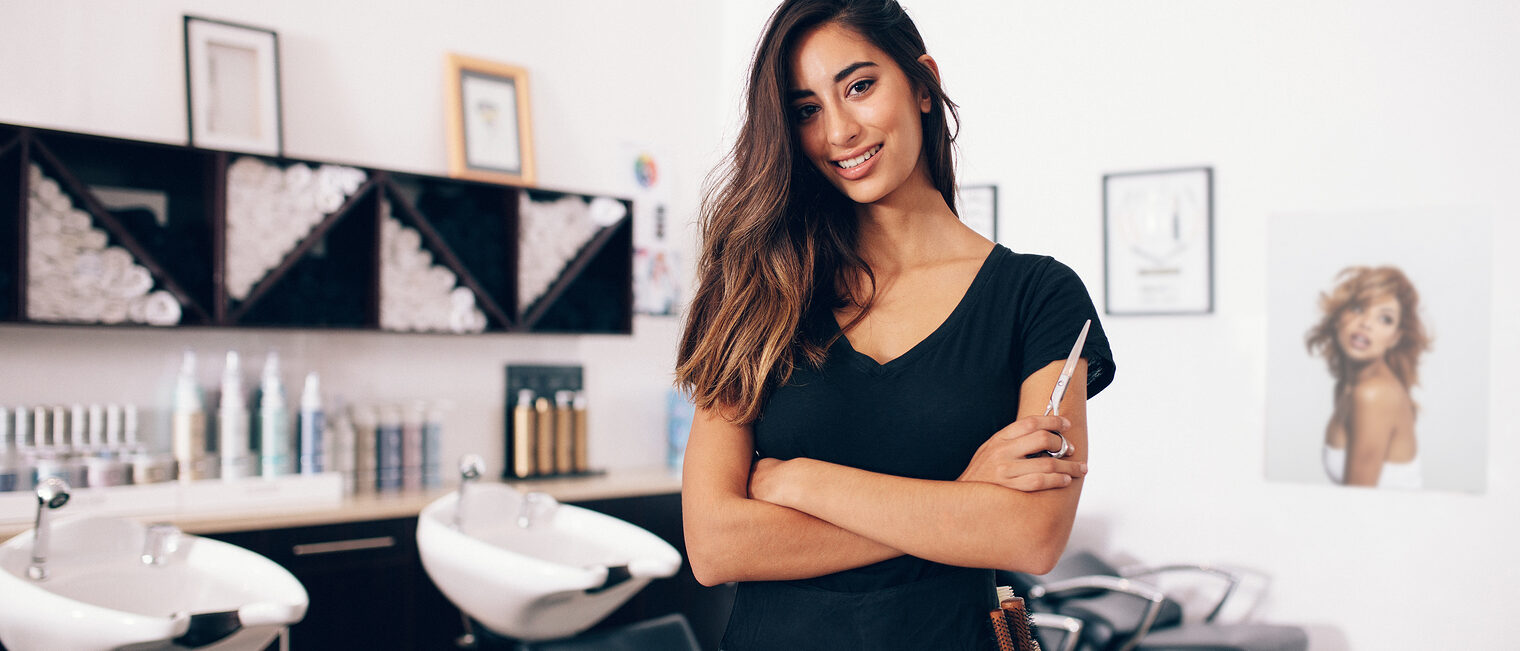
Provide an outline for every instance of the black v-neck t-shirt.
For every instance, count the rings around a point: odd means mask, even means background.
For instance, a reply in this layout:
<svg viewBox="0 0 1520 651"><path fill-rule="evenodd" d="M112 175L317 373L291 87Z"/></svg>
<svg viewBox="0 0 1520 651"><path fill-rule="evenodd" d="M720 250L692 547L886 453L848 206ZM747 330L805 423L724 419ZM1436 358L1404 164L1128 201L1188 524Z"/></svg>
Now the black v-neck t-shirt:
<svg viewBox="0 0 1520 651"><path fill-rule="evenodd" d="M964 470L977 448L997 431L1016 420L1022 382L1034 372L1068 356L1086 319L1093 320L1082 356L1088 360L1087 393L1092 398L1112 381L1115 365L1094 305L1078 275L1051 257L1015 253L998 244L988 256L958 305L937 329L902 355L883 364L853 349L829 309L816 310L803 326L805 336L833 344L821 369L800 362L789 380L769 395L752 430L758 456L782 459L805 457L891 475L934 480L953 480ZM908 555L863 567L805 580L740 583L724 646L728 651L762 648L885 648L939 649L978 648L985 639L986 614L994 606L990 571L955 568ZM778 634L776 627L796 631L797 638Z"/></svg>

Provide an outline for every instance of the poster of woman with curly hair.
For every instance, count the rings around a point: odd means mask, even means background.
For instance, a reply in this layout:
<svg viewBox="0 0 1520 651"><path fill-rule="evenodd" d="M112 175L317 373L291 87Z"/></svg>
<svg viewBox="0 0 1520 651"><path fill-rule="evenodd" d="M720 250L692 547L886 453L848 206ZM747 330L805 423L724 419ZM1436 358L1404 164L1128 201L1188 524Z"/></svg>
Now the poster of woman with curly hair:
<svg viewBox="0 0 1520 651"><path fill-rule="evenodd" d="M1383 216L1283 216L1270 225L1268 268L1268 357L1266 469L1268 479L1384 489L1430 489L1481 492L1486 484L1489 386L1488 350L1492 285L1487 222L1477 219Z"/></svg>

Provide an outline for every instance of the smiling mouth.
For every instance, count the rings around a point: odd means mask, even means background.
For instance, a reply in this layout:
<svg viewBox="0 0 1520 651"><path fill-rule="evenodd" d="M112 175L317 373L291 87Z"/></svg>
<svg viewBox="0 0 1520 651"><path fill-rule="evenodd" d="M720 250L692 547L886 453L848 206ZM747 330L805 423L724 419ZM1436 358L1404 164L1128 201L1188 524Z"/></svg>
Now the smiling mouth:
<svg viewBox="0 0 1520 651"><path fill-rule="evenodd" d="M1359 350L1367 348L1370 344L1370 340L1364 336L1360 335L1353 335L1349 338L1349 342L1352 347Z"/></svg>
<svg viewBox="0 0 1520 651"><path fill-rule="evenodd" d="M878 144L866 152L856 157L840 161L832 161L834 165L842 169L848 170L862 164L871 158L880 151L882 145Z"/></svg>

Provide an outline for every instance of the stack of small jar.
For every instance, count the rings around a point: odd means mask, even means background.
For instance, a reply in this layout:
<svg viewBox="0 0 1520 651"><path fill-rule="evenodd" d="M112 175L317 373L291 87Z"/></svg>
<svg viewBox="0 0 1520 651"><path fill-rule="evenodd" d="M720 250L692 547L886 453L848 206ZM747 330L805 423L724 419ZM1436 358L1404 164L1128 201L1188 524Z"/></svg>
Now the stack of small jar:
<svg viewBox="0 0 1520 651"><path fill-rule="evenodd" d="M174 478L174 462L166 455L150 455L138 439L138 409L133 405L75 405L69 406L19 406L9 409L0 406L0 492L30 489L48 477L58 477L77 487L100 487L163 482Z"/></svg>

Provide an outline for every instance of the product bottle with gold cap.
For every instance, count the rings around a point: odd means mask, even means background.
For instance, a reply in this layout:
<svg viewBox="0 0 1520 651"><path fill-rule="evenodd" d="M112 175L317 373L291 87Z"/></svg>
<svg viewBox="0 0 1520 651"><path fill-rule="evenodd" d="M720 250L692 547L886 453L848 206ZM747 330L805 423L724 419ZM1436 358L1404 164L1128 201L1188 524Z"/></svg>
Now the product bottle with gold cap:
<svg viewBox="0 0 1520 651"><path fill-rule="evenodd" d="M548 397L538 397L534 403L536 426L536 469L539 475L553 474L555 469L554 443L555 429L555 421L553 407Z"/></svg>
<svg viewBox="0 0 1520 651"><path fill-rule="evenodd" d="M574 472L574 430L575 424L572 406L574 392L567 390L560 390L555 393L556 408L555 413L555 471L561 474L568 474Z"/></svg>
<svg viewBox="0 0 1520 651"><path fill-rule="evenodd" d="M512 414L513 423L511 444L512 458L511 474L518 479L532 477L536 472L536 422L534 406L534 392L527 388L519 390Z"/></svg>
<svg viewBox="0 0 1520 651"><path fill-rule="evenodd" d="M573 405L574 431L574 470L583 473L590 470L589 462L587 400L584 391L576 391L574 395Z"/></svg>

